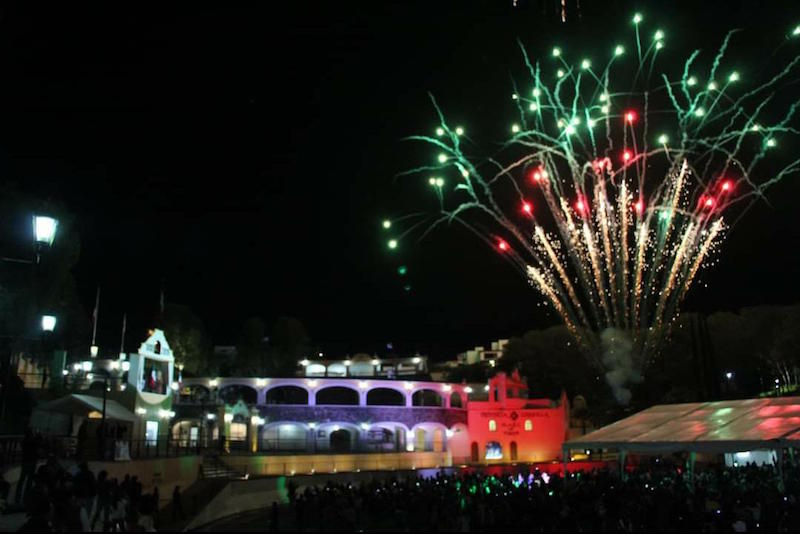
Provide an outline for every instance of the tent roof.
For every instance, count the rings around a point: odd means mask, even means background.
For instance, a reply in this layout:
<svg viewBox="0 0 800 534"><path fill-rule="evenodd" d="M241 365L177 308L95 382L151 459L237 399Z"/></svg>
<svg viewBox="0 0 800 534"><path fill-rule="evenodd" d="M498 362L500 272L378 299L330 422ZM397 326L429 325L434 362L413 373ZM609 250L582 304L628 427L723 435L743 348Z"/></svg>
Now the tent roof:
<svg viewBox="0 0 800 534"><path fill-rule="evenodd" d="M103 399L87 395L71 394L43 404L34 409L46 412L56 412L83 415L85 416L94 411L102 412L103 408ZM106 419L134 422L137 418L133 413L115 401L106 399Z"/></svg>
<svg viewBox="0 0 800 534"><path fill-rule="evenodd" d="M782 397L665 405L657 405L590 433L564 443L564 449L608 448L652 453L686 451L709 452L734 452L757 449L769 449L800 445L800 397Z"/></svg>

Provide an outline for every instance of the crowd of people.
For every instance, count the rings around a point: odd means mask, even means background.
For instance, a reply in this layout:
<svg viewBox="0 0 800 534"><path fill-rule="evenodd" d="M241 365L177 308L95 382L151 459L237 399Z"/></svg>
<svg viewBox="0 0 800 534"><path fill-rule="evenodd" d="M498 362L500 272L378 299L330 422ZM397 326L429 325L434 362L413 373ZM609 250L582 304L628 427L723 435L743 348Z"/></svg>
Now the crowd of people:
<svg viewBox="0 0 800 534"><path fill-rule="evenodd" d="M119 532L156 531L159 521L159 501L158 486L150 493L143 493L143 487L137 476L125 475L122 480L110 477L105 470L94 475L85 460L65 467L48 448L43 440L28 430L22 444L21 472L12 493L10 483L0 477L0 508L13 508L26 514L26 521L20 530L43 532L85 532L90 531ZM173 517L166 519L186 519L181 503L180 488L176 486L172 499ZM43 455L47 458L42 463Z"/></svg>
<svg viewBox="0 0 800 534"><path fill-rule="evenodd" d="M647 532L694 531L716 532L793 531L800 525L800 468L786 464L782 481L775 467L750 465L738 467L707 466L690 475L683 466L660 460L635 468L622 479L617 471L597 470L590 473L572 473L563 478L536 471L498 476L474 472L448 475L441 473L434 477L376 480L359 484L329 482L323 486L308 487L299 492L289 485L289 499L293 517L284 519L283 530L316 531L360 530L443 531L473 532L520 529L537 532L570 531L588 532L599 531ZM271 509L269 523L278 529L276 511Z"/></svg>

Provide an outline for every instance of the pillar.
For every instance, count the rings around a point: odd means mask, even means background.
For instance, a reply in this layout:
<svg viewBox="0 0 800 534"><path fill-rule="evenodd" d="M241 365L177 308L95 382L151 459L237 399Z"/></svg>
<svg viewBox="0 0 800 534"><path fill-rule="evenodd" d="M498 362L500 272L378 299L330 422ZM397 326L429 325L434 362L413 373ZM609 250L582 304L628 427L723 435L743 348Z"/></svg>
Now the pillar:
<svg viewBox="0 0 800 534"><path fill-rule="evenodd" d="M316 404L316 393L314 389L309 389L308 392L308 405L311 406L315 406Z"/></svg>
<svg viewBox="0 0 800 534"><path fill-rule="evenodd" d="M257 390L257 405L266 405L266 401L267 389L265 388L261 388L263 389Z"/></svg>
<svg viewBox="0 0 800 534"><path fill-rule="evenodd" d="M443 403L443 407L446 408L450 408L450 402L451 392L447 391L442 395Z"/></svg>
<svg viewBox="0 0 800 534"><path fill-rule="evenodd" d="M626 463L627 451L623 449L619 451L619 456L620 472L621 480L625 481L626 479L625 465Z"/></svg>
<svg viewBox="0 0 800 534"><path fill-rule="evenodd" d="M412 399L413 395L411 391L406 391L405 395L406 399L406 407L410 407L414 405Z"/></svg>
<svg viewBox="0 0 800 534"><path fill-rule="evenodd" d="M367 395L368 391L366 390L360 389L359 392L359 406L363 407L368 405L367 404Z"/></svg>

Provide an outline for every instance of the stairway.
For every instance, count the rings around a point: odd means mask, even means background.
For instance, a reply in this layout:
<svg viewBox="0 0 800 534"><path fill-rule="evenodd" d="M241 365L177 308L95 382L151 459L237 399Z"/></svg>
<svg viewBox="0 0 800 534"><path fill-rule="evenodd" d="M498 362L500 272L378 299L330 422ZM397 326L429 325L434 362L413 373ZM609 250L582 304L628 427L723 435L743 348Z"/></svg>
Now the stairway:
<svg viewBox="0 0 800 534"><path fill-rule="evenodd" d="M201 467L201 475L203 479L219 478L228 479L246 479L249 477L246 474L238 472L232 469L216 456L204 455Z"/></svg>

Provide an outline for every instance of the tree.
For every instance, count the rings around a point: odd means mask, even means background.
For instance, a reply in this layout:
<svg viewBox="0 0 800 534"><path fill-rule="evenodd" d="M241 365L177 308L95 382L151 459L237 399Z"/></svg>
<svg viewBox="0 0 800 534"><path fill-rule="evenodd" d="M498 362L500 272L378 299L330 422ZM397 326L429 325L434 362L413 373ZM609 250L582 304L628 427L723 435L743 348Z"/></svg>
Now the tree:
<svg viewBox="0 0 800 534"><path fill-rule="evenodd" d="M207 372L211 363L212 345L202 321L189 307L174 303L165 303L163 323L165 335L173 351L176 365L183 365L186 373L194 376Z"/></svg>
<svg viewBox="0 0 800 534"><path fill-rule="evenodd" d="M272 334L270 338L269 363L269 369L276 376L292 375L297 366L298 361L308 357L312 349L310 338L304 325L296 318L283 316L278 318L272 329Z"/></svg>
<svg viewBox="0 0 800 534"><path fill-rule="evenodd" d="M266 326L262 318L254 317L245 321L237 341L237 352L235 365L233 370L234 374L249 374L265 376L269 376L267 366Z"/></svg>

